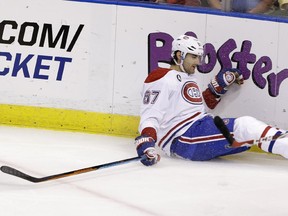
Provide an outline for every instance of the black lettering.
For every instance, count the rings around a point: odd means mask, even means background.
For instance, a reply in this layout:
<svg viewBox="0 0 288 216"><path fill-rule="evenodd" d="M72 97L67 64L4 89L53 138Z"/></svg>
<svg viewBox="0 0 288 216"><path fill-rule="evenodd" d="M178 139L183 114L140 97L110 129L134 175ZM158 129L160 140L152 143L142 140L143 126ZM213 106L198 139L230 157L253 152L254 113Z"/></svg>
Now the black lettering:
<svg viewBox="0 0 288 216"><path fill-rule="evenodd" d="M62 41L60 47L61 49L65 49L67 41L69 30L70 27L66 25L61 26L61 27L54 41L53 40L52 24L44 24L43 26L43 30L42 32L39 46L42 47L43 47L46 39L46 34L48 38L48 47L53 48L55 48L61 36L62 36Z"/></svg>
<svg viewBox="0 0 288 216"><path fill-rule="evenodd" d="M67 52L71 52L80 34L84 26L82 23L81 26L80 24L70 44L67 50Z"/></svg>
<svg viewBox="0 0 288 216"><path fill-rule="evenodd" d="M21 25L19 34L18 43L21 45L32 46L36 43L37 37L39 30L39 26L37 23L27 22L26 22ZM32 34L30 39L26 41L24 40L25 34L27 37L27 27L32 27Z"/></svg>
<svg viewBox="0 0 288 216"><path fill-rule="evenodd" d="M12 44L14 42L15 38L14 36L10 36L8 40L7 38L6 41L3 37L4 30L6 25L11 25L12 27L12 29L17 29L18 24L15 21L5 20L1 22L0 25L0 43L7 44Z"/></svg>

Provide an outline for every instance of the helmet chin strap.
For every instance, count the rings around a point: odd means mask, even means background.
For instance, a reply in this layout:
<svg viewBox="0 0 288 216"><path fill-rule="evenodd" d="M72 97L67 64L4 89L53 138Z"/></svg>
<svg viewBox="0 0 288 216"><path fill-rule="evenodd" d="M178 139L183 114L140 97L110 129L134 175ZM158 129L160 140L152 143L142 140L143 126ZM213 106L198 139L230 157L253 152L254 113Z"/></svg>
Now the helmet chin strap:
<svg viewBox="0 0 288 216"><path fill-rule="evenodd" d="M182 53L181 57L181 61L179 64L173 57L173 61L174 61L176 65L178 65L183 72L187 73L184 68L183 66L184 58Z"/></svg>
<svg viewBox="0 0 288 216"><path fill-rule="evenodd" d="M184 64L181 64L179 65L182 71L186 73L187 73L184 68L183 65Z"/></svg>

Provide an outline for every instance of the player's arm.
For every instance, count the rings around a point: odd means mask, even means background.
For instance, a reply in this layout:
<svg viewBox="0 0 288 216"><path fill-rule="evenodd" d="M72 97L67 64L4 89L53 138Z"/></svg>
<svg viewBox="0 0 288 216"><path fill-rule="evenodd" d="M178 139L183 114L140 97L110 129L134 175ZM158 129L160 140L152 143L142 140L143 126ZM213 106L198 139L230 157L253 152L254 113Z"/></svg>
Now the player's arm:
<svg viewBox="0 0 288 216"><path fill-rule="evenodd" d="M141 135L135 139L136 148L138 155L144 158L141 161L144 165L149 166L156 164L160 159L160 155L156 151L155 146L157 139L157 131L159 127L159 123L163 118L166 109L169 104L169 98L168 100L169 90L169 86L162 79L156 82L148 85L144 85L143 93L142 97L141 116L139 127L139 130Z"/></svg>
<svg viewBox="0 0 288 216"><path fill-rule="evenodd" d="M274 0L261 0L256 6L249 11L247 12L250 13L264 13L266 12L273 6Z"/></svg>
<svg viewBox="0 0 288 216"><path fill-rule="evenodd" d="M210 82L208 85L208 87L202 94L204 98L205 102L210 109L214 109L220 101L222 96L227 92L229 86L233 84L234 83L241 85L245 82L244 81L242 73L239 69L233 69L235 68L231 69L224 69L219 72Z"/></svg>
<svg viewBox="0 0 288 216"><path fill-rule="evenodd" d="M160 156L157 152L155 148L156 143L157 139L157 128L159 128L159 124L157 118L157 116L152 117L152 116L153 115L149 116L145 113L145 114L146 115L142 114L139 127L139 131L142 134L135 139L135 143L136 149L138 156L142 157L141 162L146 166L150 166L155 164L160 160Z"/></svg>
<svg viewBox="0 0 288 216"><path fill-rule="evenodd" d="M222 7L220 0L207 0L208 3L211 8L213 8L220 9L221 11Z"/></svg>

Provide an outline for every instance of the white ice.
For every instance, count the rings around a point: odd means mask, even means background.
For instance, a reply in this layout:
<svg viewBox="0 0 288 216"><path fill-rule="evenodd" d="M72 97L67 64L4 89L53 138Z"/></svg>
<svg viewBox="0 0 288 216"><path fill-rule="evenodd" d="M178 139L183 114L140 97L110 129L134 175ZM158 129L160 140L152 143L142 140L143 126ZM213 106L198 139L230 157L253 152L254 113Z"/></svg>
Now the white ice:
<svg viewBox="0 0 288 216"><path fill-rule="evenodd" d="M105 169L97 170L56 180L38 183L34 183L0 172L0 216L113 216L182 216L186 215L201 216L288 216L287 200L288 176L288 161L279 156L263 153L247 152L237 155L229 156L206 162L195 162L169 158L163 155L160 163L152 167L145 167L139 162L134 162ZM0 131L0 165L6 165L11 166L35 177L42 177L93 166L100 164L137 156L133 144L133 138L127 138L81 133L53 131L27 128L7 127L1 126Z"/></svg>

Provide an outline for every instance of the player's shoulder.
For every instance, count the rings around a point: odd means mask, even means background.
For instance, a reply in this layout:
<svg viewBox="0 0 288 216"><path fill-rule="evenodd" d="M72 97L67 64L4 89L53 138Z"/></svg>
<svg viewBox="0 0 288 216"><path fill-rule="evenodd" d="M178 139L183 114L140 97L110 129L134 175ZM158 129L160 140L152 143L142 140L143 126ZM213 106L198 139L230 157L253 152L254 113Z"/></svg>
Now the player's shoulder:
<svg viewBox="0 0 288 216"><path fill-rule="evenodd" d="M145 80L145 83L149 83L154 82L161 79L169 74L170 71L172 71L172 69L166 68L158 68L156 69L149 73L149 74Z"/></svg>

